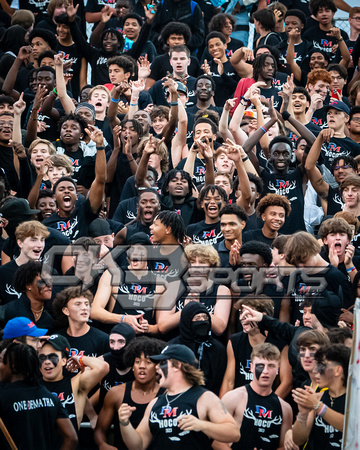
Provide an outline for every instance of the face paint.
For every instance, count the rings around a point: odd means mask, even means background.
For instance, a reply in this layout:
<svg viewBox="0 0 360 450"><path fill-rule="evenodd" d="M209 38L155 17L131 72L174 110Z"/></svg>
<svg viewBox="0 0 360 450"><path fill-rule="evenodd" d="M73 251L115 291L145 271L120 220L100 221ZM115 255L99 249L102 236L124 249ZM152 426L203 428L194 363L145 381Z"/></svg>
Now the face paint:
<svg viewBox="0 0 360 450"><path fill-rule="evenodd" d="M255 375L257 379L258 381L265 367L265 365L263 364L255 364Z"/></svg>
<svg viewBox="0 0 360 450"><path fill-rule="evenodd" d="M160 369L161 369L163 373L165 378L167 378L168 374L168 361L166 360L161 362L160 363Z"/></svg>
<svg viewBox="0 0 360 450"><path fill-rule="evenodd" d="M218 211L220 211L222 207L222 203L221 202L217 202Z"/></svg>
<svg viewBox="0 0 360 450"><path fill-rule="evenodd" d="M300 352L299 354L300 358L304 358L305 356L305 352ZM310 358L314 358L315 354L315 352L310 352L309 355Z"/></svg>
<svg viewBox="0 0 360 450"><path fill-rule="evenodd" d="M52 353L48 355L42 354L39 355L39 360L41 364L42 365L46 360L50 360L51 363L56 367L59 362L59 357L57 354L53 353Z"/></svg>
<svg viewBox="0 0 360 450"><path fill-rule="evenodd" d="M205 202L204 205L205 209L208 210L210 203L211 202Z"/></svg>

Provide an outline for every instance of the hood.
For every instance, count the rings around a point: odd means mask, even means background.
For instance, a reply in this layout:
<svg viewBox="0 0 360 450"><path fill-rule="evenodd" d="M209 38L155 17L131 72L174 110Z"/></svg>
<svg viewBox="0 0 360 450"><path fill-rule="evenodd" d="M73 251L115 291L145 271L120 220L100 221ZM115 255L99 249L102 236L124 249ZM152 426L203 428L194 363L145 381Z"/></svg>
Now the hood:
<svg viewBox="0 0 360 450"><path fill-rule="evenodd" d="M206 313L211 321L211 317L206 307L202 303L196 302L189 302L183 309L181 313L180 323L179 328L181 341L186 345L190 344L195 342L195 338L191 329L191 324L193 317L197 314L202 313Z"/></svg>

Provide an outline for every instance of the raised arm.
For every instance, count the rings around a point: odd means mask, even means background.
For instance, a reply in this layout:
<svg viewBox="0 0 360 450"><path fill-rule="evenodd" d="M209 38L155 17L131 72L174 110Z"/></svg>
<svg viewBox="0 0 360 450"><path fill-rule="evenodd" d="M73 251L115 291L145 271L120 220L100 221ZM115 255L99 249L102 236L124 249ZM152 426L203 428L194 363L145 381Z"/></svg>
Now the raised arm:
<svg viewBox="0 0 360 450"><path fill-rule="evenodd" d="M60 54L54 55L54 59L56 75L56 90L59 98L64 109L67 114L75 112L75 106L72 100L68 94L67 95L66 84L63 71L63 58L65 55L62 51Z"/></svg>
<svg viewBox="0 0 360 450"><path fill-rule="evenodd" d="M74 42L84 58L90 63L94 58L94 54L98 54L99 50L89 44L85 39L80 29L75 20L77 12L79 5L73 6L73 0L69 0L66 4L66 12L68 16L70 24L70 31ZM100 15L101 17L101 13L97 13ZM100 20L100 18L96 20Z"/></svg>
<svg viewBox="0 0 360 450"><path fill-rule="evenodd" d="M251 78L253 73L253 68L251 63L250 65L247 61L254 61L254 55L252 50L243 46L242 48L236 50L233 55L230 59L231 64L241 78Z"/></svg>
<svg viewBox="0 0 360 450"><path fill-rule="evenodd" d="M233 139L233 136L229 129L229 115L230 111L235 105L236 98L232 99L228 99L225 103L220 119L219 126L219 131L223 140L225 141L228 139Z"/></svg>
<svg viewBox="0 0 360 450"><path fill-rule="evenodd" d="M165 139L160 140L154 138L151 133L149 139L144 148L135 176L135 182L138 187L151 187L149 183L146 179L147 172L148 168L150 155L154 153L156 149Z"/></svg>
<svg viewBox="0 0 360 450"><path fill-rule="evenodd" d="M101 42L100 43L100 38L102 33L105 28L106 25L114 13L115 15L116 13L115 8L113 8L108 5L107 5L102 8L101 13L101 19L91 34L89 41L92 46L99 47Z"/></svg>
<svg viewBox="0 0 360 450"><path fill-rule="evenodd" d="M228 139L226 142L226 146L228 158L234 161L238 176L239 186L240 191L241 189L241 196L237 204L248 210L251 199L251 189L249 179L245 169L243 158L242 154L243 150L240 146L238 146L232 141ZM249 156L245 156L246 161Z"/></svg>
<svg viewBox="0 0 360 450"><path fill-rule="evenodd" d="M106 179L106 164L105 147L104 143L103 134L101 130L89 124L86 130L92 141L96 142L96 146L97 152L96 151L95 170L95 178L90 188L89 194L89 198L90 204L92 211L96 214L99 210L102 204L104 194Z"/></svg>
<svg viewBox="0 0 360 450"><path fill-rule="evenodd" d="M333 129L323 129L319 134L315 141L311 147L306 159L305 166L308 176L313 187L319 196L323 198L323 199L327 199L329 191L329 184L325 182L325 181L320 171L316 165L320 155L322 146L325 141L329 141L333 134Z"/></svg>
<svg viewBox="0 0 360 450"><path fill-rule="evenodd" d="M22 63L28 64L30 56L32 52L31 46L24 46L19 49L18 54L11 67L7 74L2 87L2 92L6 95L10 96L16 100L19 98L19 92L15 91L14 88L18 73Z"/></svg>
<svg viewBox="0 0 360 450"><path fill-rule="evenodd" d="M288 36L288 46L286 55L286 59L287 63L290 67L292 74L294 74L295 78L297 81L301 81L301 69L297 63L295 61L295 43L298 37L300 36L301 32L298 28L289 31Z"/></svg>
<svg viewBox="0 0 360 450"><path fill-rule="evenodd" d="M170 78L164 82L164 88L167 87L170 93L171 98L170 105L170 119L166 125L165 125L161 134L165 139L165 143L169 143L174 135L175 129L178 122L179 101L181 102L178 95L177 88L177 83L172 79Z"/></svg>
<svg viewBox="0 0 360 450"><path fill-rule="evenodd" d="M38 86L33 104L31 113L28 120L27 129L27 141L31 142L37 138L38 115L38 111L39 111L46 95L47 95L47 88L43 86Z"/></svg>
<svg viewBox="0 0 360 450"><path fill-rule="evenodd" d="M186 111L184 105L179 101L178 108L178 128L177 132L175 136L171 142L171 154L172 164L175 168L182 158L182 153L185 146L187 149L187 131L188 119Z"/></svg>

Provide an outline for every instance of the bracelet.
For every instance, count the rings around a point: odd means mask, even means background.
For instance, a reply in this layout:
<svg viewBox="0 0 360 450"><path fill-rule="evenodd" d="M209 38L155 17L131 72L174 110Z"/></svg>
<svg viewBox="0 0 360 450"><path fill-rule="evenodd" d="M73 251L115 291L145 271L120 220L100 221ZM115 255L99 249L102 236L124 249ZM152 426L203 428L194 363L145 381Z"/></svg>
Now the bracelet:
<svg viewBox="0 0 360 450"><path fill-rule="evenodd" d="M328 408L328 406L324 404L323 407L318 415L323 418Z"/></svg>
<svg viewBox="0 0 360 450"><path fill-rule="evenodd" d="M139 104L137 103L131 103L130 101L130 106L136 106Z"/></svg>
<svg viewBox="0 0 360 450"><path fill-rule="evenodd" d="M344 39L341 37L342 38L338 39L338 43L343 41Z"/></svg>
<svg viewBox="0 0 360 450"><path fill-rule="evenodd" d="M130 162L134 161L134 158L133 158L129 160L127 161ZM122 323L122 322L121 321L121 323Z"/></svg>
<svg viewBox="0 0 360 450"><path fill-rule="evenodd" d="M125 422L119 421L120 425L124 426L128 426L130 422L130 421Z"/></svg>
<svg viewBox="0 0 360 450"><path fill-rule="evenodd" d="M97 145L96 149L99 150L105 150L105 146L100 146L98 147Z"/></svg>
<svg viewBox="0 0 360 450"><path fill-rule="evenodd" d="M37 117L35 118L30 118L34 121L37 121L38 120Z"/></svg>
<svg viewBox="0 0 360 450"><path fill-rule="evenodd" d="M248 160L249 158L249 157L247 154L246 157L245 157L241 160L244 162Z"/></svg>
<svg viewBox="0 0 360 450"><path fill-rule="evenodd" d="M125 319L125 315L126 314L122 315L122 317L120 321L120 323L123 323L124 317Z"/></svg>
<svg viewBox="0 0 360 450"><path fill-rule="evenodd" d="M262 126L259 128L265 133L267 133L268 130L264 127Z"/></svg>
<svg viewBox="0 0 360 450"><path fill-rule="evenodd" d="M291 115L288 111L283 111L282 114L282 116L284 120L288 120Z"/></svg>
<svg viewBox="0 0 360 450"><path fill-rule="evenodd" d="M172 100L170 103L170 106L177 106L178 105L178 101L173 102Z"/></svg>
<svg viewBox="0 0 360 450"><path fill-rule="evenodd" d="M251 101L243 96L240 96L240 99L243 100L248 103Z"/></svg>
<svg viewBox="0 0 360 450"><path fill-rule="evenodd" d="M320 406L322 402L320 400L317 405L313 407L314 411L316 411Z"/></svg>
<svg viewBox="0 0 360 450"><path fill-rule="evenodd" d="M308 415L307 413L298 413L296 419L299 423L305 424L307 423L307 419Z"/></svg>
<svg viewBox="0 0 360 450"><path fill-rule="evenodd" d="M349 273L357 269L356 268L354 265L353 267L346 269L347 273Z"/></svg>
<svg viewBox="0 0 360 450"><path fill-rule="evenodd" d="M56 88L53 88L53 92L57 97L58 95L58 94L56 90L54 89Z"/></svg>
<svg viewBox="0 0 360 450"><path fill-rule="evenodd" d="M78 354L77 357L76 356L78 364L82 367L85 367L85 363L84 365L83 360L84 355L79 356Z"/></svg>
<svg viewBox="0 0 360 450"><path fill-rule="evenodd" d="M326 405L323 403L323 405L321 409L316 414L319 416L321 416L322 412L323 414L323 410L324 410Z"/></svg>
<svg viewBox="0 0 360 450"><path fill-rule="evenodd" d="M246 102L244 105L243 100L240 100L240 104L245 107L247 107L248 103Z"/></svg>
<svg viewBox="0 0 360 450"><path fill-rule="evenodd" d="M114 103L119 103L120 102L120 98L118 99L114 99L111 95L111 101Z"/></svg>

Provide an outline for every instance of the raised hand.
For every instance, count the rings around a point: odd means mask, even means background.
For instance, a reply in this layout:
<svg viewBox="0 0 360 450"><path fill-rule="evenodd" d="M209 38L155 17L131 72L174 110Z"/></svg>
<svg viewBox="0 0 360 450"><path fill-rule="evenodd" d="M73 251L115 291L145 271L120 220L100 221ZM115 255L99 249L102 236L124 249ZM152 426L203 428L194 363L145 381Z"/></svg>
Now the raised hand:
<svg viewBox="0 0 360 450"><path fill-rule="evenodd" d="M230 111L233 107L235 107L236 102L237 98L232 98L234 99L227 99L225 103L224 108L226 111Z"/></svg>
<svg viewBox="0 0 360 450"><path fill-rule="evenodd" d="M241 146L235 144L232 140L228 138L223 146L226 148L226 153L229 159L235 162L235 163L239 161L241 157L241 150L242 150Z"/></svg>
<svg viewBox="0 0 360 450"><path fill-rule="evenodd" d="M92 141L96 143L96 146L100 147L104 146L104 141L103 134L102 130L92 125L88 125L88 127L84 129L89 136Z"/></svg>
<svg viewBox="0 0 360 450"><path fill-rule="evenodd" d="M16 142L12 140L10 140L9 143L12 147L14 152L19 159L26 159L27 157L26 151L22 143Z"/></svg>
<svg viewBox="0 0 360 450"><path fill-rule="evenodd" d="M113 8L108 5L107 5L103 7L101 11L101 23L107 23L115 12L116 12L114 8Z"/></svg>
<svg viewBox="0 0 360 450"><path fill-rule="evenodd" d="M75 21L75 17L77 13L79 6L79 4L74 7L73 2L73 0L68 0L66 4L66 12L68 16L70 22L71 22Z"/></svg>
<svg viewBox="0 0 360 450"><path fill-rule="evenodd" d="M223 64L220 59L216 58L214 58L214 62L217 64L217 68L219 75L222 75L224 72L224 68Z"/></svg>
<svg viewBox="0 0 360 450"><path fill-rule="evenodd" d="M59 53L54 55L54 60L55 66L63 66L63 59L65 55L64 51Z"/></svg>
<svg viewBox="0 0 360 450"><path fill-rule="evenodd" d="M136 410L136 407L132 407L125 403L124 404L123 402L118 411L118 415L120 424L124 425L128 425L129 423L130 418L132 414L132 412Z"/></svg>
<svg viewBox="0 0 360 450"><path fill-rule="evenodd" d="M341 34L340 29L336 27L332 27L327 34L327 36L331 36L337 38L338 40L341 39Z"/></svg>
<svg viewBox="0 0 360 450"><path fill-rule="evenodd" d="M150 63L147 58L147 55L143 56L140 56L137 62L138 70L138 77L139 81L141 79L145 80L150 74Z"/></svg>
<svg viewBox="0 0 360 450"><path fill-rule="evenodd" d="M242 49L243 58L241 58L245 61L253 61L254 59L254 54L252 50L248 48L244 47Z"/></svg>
<svg viewBox="0 0 360 450"><path fill-rule="evenodd" d="M301 33L299 28L293 28L295 29L291 29L288 33L288 37L289 41L294 41L295 43L298 39Z"/></svg>
<svg viewBox="0 0 360 450"><path fill-rule="evenodd" d="M44 100L48 93L47 87L44 85L38 85L35 96L33 104L33 108L34 110L38 110L41 106Z"/></svg>
<svg viewBox="0 0 360 450"><path fill-rule="evenodd" d="M323 141L323 142L327 142L329 143L331 139L334 135L334 130L330 128L325 129L321 130L320 134Z"/></svg>
<svg viewBox="0 0 360 450"><path fill-rule="evenodd" d="M204 158L205 160L209 160L213 158L213 150L210 145L209 140L208 138L205 138L205 142L202 142L200 139L196 140L196 143L198 151Z"/></svg>
<svg viewBox="0 0 360 450"><path fill-rule="evenodd" d="M152 5L152 8L148 9L147 7L144 7L145 16L146 18L146 22L151 25L154 20L157 10L155 5Z"/></svg>
<svg viewBox="0 0 360 450"><path fill-rule="evenodd" d="M201 69L203 70L205 74L210 75L211 75L211 70L209 65L206 59L205 59L203 64L201 65Z"/></svg>
<svg viewBox="0 0 360 450"><path fill-rule="evenodd" d="M315 110L322 108L323 104L323 97L318 93L316 93L311 96L311 105L314 106Z"/></svg>
<svg viewBox="0 0 360 450"><path fill-rule="evenodd" d="M265 87L266 87L266 83L264 82L257 82L252 85L251 85L244 95L244 96L246 99L250 99L250 96L256 93L260 93L260 88Z"/></svg>
<svg viewBox="0 0 360 450"><path fill-rule="evenodd" d="M20 48L18 53L17 58L24 62L28 62L30 56L32 52L32 47L30 46L24 46Z"/></svg>
<svg viewBox="0 0 360 450"><path fill-rule="evenodd" d="M24 111L26 107L26 103L23 99L23 92L22 92L19 98L14 104L13 106L14 110L14 114L17 115L21 116Z"/></svg>
<svg viewBox="0 0 360 450"><path fill-rule="evenodd" d="M293 91L295 87L294 80L294 75L292 72L291 76L289 76L287 77L287 81L284 85L282 91L289 97L291 96Z"/></svg>

